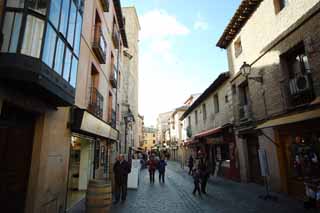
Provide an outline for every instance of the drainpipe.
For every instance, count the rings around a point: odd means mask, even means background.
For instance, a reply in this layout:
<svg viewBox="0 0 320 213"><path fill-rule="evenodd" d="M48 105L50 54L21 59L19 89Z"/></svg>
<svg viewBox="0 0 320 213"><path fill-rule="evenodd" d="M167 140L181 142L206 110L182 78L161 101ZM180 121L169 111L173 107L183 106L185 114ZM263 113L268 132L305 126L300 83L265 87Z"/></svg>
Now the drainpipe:
<svg viewBox="0 0 320 213"><path fill-rule="evenodd" d="M2 98L0 98L0 115L1 115L3 103L4 102Z"/></svg>
<svg viewBox="0 0 320 213"><path fill-rule="evenodd" d="M119 81L118 83L119 79L119 70L120 62L119 64L120 56L120 38L118 41L117 61L117 67L116 71L117 79L115 99L116 103L115 109L116 111L116 130L117 128L117 120L119 111L118 106L118 97ZM121 147L120 142L121 144L120 136L119 138L119 144L116 146L119 146L119 150ZM121 153L121 150L118 151Z"/></svg>

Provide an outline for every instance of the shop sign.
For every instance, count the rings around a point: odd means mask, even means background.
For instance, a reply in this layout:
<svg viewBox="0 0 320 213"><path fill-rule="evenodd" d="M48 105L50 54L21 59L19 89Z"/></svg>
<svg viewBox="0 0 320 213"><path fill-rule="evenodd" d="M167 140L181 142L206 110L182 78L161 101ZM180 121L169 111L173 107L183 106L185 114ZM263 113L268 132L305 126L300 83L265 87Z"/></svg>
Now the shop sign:
<svg viewBox="0 0 320 213"><path fill-rule="evenodd" d="M100 136L107 138L113 139L114 140L118 140L118 132L109 125L98 119L89 113L85 111L84 110L83 118L82 120L80 129L87 132Z"/></svg>

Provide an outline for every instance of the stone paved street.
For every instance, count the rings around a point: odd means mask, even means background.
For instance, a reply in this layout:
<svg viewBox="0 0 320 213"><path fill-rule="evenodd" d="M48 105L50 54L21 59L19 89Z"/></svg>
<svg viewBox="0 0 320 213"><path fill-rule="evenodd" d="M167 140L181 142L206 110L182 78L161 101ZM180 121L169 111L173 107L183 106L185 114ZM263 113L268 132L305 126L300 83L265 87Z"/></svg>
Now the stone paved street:
<svg viewBox="0 0 320 213"><path fill-rule="evenodd" d="M279 201L277 202L260 200L258 196L264 194L264 188L253 184L248 184L238 183L231 181L224 180L220 178L210 179L208 186L208 194L201 197L192 195L193 184L191 176L188 175L186 170L182 170L179 164L175 162L169 162L166 174L166 180L165 184L159 184L157 177L154 185L149 183L148 174L146 169L141 172L140 181L138 190L129 190L128 193L127 201L113 206L111 210L112 213L156 213L160 212L169 213L181 213L186 212L195 213L200 212L231 213L248 213L252 212L267 213L292 213L315 212L314 210L304 211L302 202L289 199L282 195L277 194ZM75 212L84 212L83 202Z"/></svg>

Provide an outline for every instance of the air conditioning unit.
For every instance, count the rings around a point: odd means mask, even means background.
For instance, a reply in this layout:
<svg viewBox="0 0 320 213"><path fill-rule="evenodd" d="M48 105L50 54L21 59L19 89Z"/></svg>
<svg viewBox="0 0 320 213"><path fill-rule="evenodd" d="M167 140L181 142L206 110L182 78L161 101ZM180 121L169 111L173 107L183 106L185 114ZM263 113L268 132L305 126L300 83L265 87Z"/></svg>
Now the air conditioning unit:
<svg viewBox="0 0 320 213"><path fill-rule="evenodd" d="M291 95L295 95L310 89L310 81L308 76L306 75L301 75L294 78L289 81L290 93Z"/></svg>

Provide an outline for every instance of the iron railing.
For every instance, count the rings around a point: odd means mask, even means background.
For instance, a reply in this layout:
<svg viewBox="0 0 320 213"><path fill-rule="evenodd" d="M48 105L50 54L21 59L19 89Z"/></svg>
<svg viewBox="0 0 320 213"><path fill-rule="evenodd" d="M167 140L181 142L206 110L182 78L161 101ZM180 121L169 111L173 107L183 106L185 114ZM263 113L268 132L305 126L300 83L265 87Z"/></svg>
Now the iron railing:
<svg viewBox="0 0 320 213"><path fill-rule="evenodd" d="M112 68L110 77L110 81L113 88L116 88L117 87L118 77L117 73L117 69L115 65L112 65Z"/></svg>
<svg viewBox="0 0 320 213"><path fill-rule="evenodd" d="M117 50L119 48L120 36L120 34L115 28L112 34L112 40L115 47Z"/></svg>
<svg viewBox="0 0 320 213"><path fill-rule="evenodd" d="M110 123L111 127L116 128L116 110L112 110L111 114L111 118Z"/></svg>
<svg viewBox="0 0 320 213"><path fill-rule="evenodd" d="M91 87L90 96L90 101L88 109L90 112L101 119L103 118L103 104L104 100L103 97L99 91L95 87Z"/></svg>
<svg viewBox="0 0 320 213"><path fill-rule="evenodd" d="M107 46L106 41L104 37L102 32L101 25L95 25L95 30L93 44L92 48L100 63L103 64L106 62L106 50Z"/></svg>

